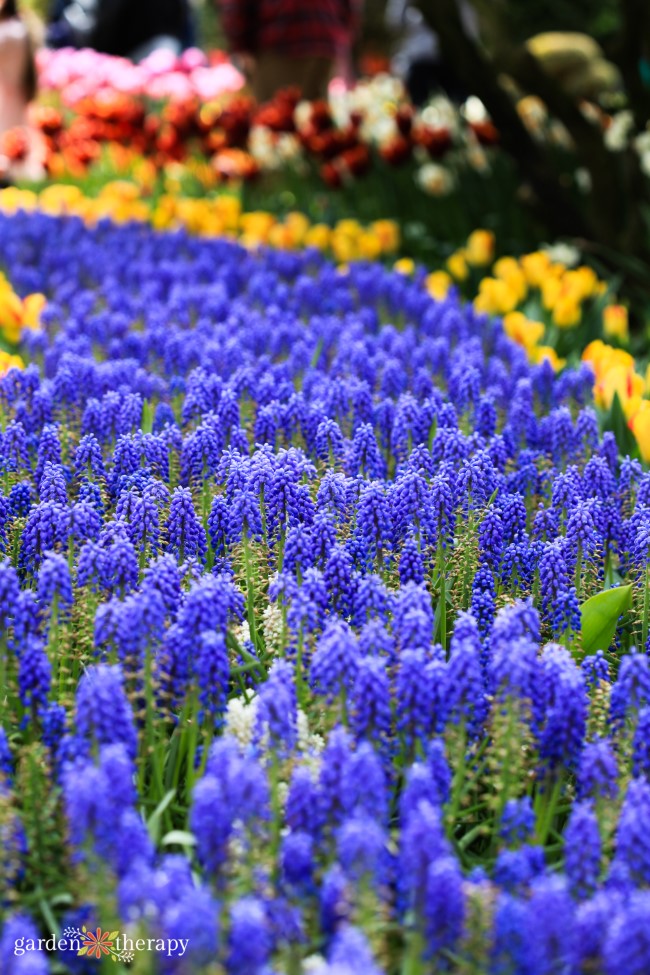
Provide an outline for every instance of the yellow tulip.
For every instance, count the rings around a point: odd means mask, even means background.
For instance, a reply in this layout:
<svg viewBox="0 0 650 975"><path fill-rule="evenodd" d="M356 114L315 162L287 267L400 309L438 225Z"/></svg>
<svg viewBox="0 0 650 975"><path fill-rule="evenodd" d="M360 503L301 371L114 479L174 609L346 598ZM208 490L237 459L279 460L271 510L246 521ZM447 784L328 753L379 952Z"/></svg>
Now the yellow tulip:
<svg viewBox="0 0 650 975"><path fill-rule="evenodd" d="M544 334L545 328L542 322L529 320L521 311L514 311L507 314L503 317L503 325L506 335L513 340L524 347L528 352L532 351Z"/></svg>
<svg viewBox="0 0 650 975"><path fill-rule="evenodd" d="M232 195L225 194L218 197L214 200L214 204L216 211L222 219L227 230L234 231L238 228L242 210L241 202L239 198Z"/></svg>
<svg viewBox="0 0 650 975"><path fill-rule="evenodd" d="M557 277L549 276L541 283L542 303L546 310L552 310L558 299L562 291L562 286Z"/></svg>
<svg viewBox="0 0 650 975"><path fill-rule="evenodd" d="M457 281L463 281L467 279L469 272L465 250L458 250L447 259L446 266L448 270Z"/></svg>
<svg viewBox="0 0 650 975"><path fill-rule="evenodd" d="M601 364L611 351L611 347L607 345L602 340L598 339L589 343L582 352L582 360L591 364L597 377L600 373L600 368Z"/></svg>
<svg viewBox="0 0 650 975"><path fill-rule="evenodd" d="M305 236L305 246L310 247L314 247L319 250L325 250L330 246L331 231L327 224L313 224Z"/></svg>
<svg viewBox="0 0 650 975"><path fill-rule="evenodd" d="M343 219L338 221L334 228L337 233L348 235L355 240L363 230L359 222L355 219Z"/></svg>
<svg viewBox="0 0 650 975"><path fill-rule="evenodd" d="M553 322L559 328L570 328L575 326L580 322L581 316L581 310L579 302L575 297L570 295L560 295L556 301L553 308Z"/></svg>
<svg viewBox="0 0 650 975"><path fill-rule="evenodd" d="M78 187L73 185L53 184L40 191L39 200L39 208L45 213L56 216L68 213L75 213L75 207L83 198L82 190Z"/></svg>
<svg viewBox="0 0 650 975"><path fill-rule="evenodd" d="M138 160L133 169L133 177L142 189L148 191L152 190L155 185L157 175L157 171L155 165L152 160L143 158Z"/></svg>
<svg viewBox="0 0 650 975"><path fill-rule="evenodd" d="M635 361L631 354L624 350L610 346L598 340L589 344L582 357L588 361L587 351L593 346L597 346L596 350L593 356L597 377L601 378L611 369L617 366L621 366L628 371L634 371L635 367Z"/></svg>
<svg viewBox="0 0 650 975"><path fill-rule="evenodd" d="M381 243L383 253L390 253L396 251L400 244L400 231L398 223L394 220L384 219L375 221L370 225L369 230L377 235Z"/></svg>
<svg viewBox="0 0 650 975"><path fill-rule="evenodd" d="M305 237L310 226L310 222L307 216L300 212L296 211L292 211L287 214L285 221L285 225L290 231L293 247L300 247L304 241Z"/></svg>
<svg viewBox="0 0 650 975"><path fill-rule="evenodd" d="M465 252L467 263L473 266L483 267L489 265L493 260L495 249L495 237L493 232L483 229L479 229L471 233L468 239Z"/></svg>
<svg viewBox="0 0 650 975"><path fill-rule="evenodd" d="M451 276L442 270L438 270L429 274L426 279L426 287L428 292L434 299L439 300L444 299L453 283Z"/></svg>
<svg viewBox="0 0 650 975"><path fill-rule="evenodd" d="M628 424L634 435L637 441L642 458L646 463L650 462L650 400L641 400L636 411L628 420Z"/></svg>
<svg viewBox="0 0 650 975"><path fill-rule="evenodd" d="M357 249L355 241L347 234L334 231L330 237L330 247L337 263L345 264L357 258Z"/></svg>
<svg viewBox="0 0 650 975"><path fill-rule="evenodd" d="M618 394L624 413L628 419L637 409L642 397L645 387L644 379L635 372L633 368L619 363L614 363L597 382L594 388L596 403L606 410L611 407L615 394Z"/></svg>
<svg viewBox="0 0 650 975"><path fill-rule="evenodd" d="M359 253L361 258L369 260L375 260L382 254L382 246L381 241L377 234L371 231L363 232L359 237L358 242Z"/></svg>
<svg viewBox="0 0 650 975"><path fill-rule="evenodd" d="M603 311L603 326L604 334L609 338L615 338L626 343L629 337L629 325L628 312L625 306L618 304L614 304L606 307Z"/></svg>
<svg viewBox="0 0 650 975"><path fill-rule="evenodd" d="M24 363L21 357L17 355L11 354L0 349L0 375L4 374L12 368L24 369Z"/></svg>
<svg viewBox="0 0 650 975"><path fill-rule="evenodd" d="M27 296L23 302L23 306L22 323L24 328L31 330L38 330L40 327L40 317L47 300L43 294L39 293L34 293Z"/></svg>
<svg viewBox="0 0 650 975"><path fill-rule="evenodd" d="M504 257L497 261L493 268L493 272L496 278L507 282L511 289L517 293L518 298L518 302L522 301L526 296L528 289L526 277L518 263L513 257Z"/></svg>
<svg viewBox="0 0 650 975"><path fill-rule="evenodd" d="M0 330L4 338L11 343L15 344L19 342L22 326L23 306L20 298L12 290L3 290L0 294Z"/></svg>
<svg viewBox="0 0 650 975"><path fill-rule="evenodd" d="M38 200L37 196L34 192L27 190L22 190L15 187L8 187L0 191L0 211L10 214L16 213L20 210L27 212L32 211L38 207Z"/></svg>
<svg viewBox="0 0 650 975"><path fill-rule="evenodd" d="M493 315L506 314L515 310L519 301L519 295L510 285L510 283L500 279L487 277L481 280L479 287L479 294L474 301L474 306L477 311Z"/></svg>
<svg viewBox="0 0 650 975"><path fill-rule="evenodd" d="M276 221L275 217L270 213L262 211L255 211L241 215L240 221L240 225L243 232L243 236L247 241L246 247L252 242L259 244L267 243L270 232Z"/></svg>
<svg viewBox="0 0 650 975"><path fill-rule="evenodd" d="M563 368L567 360L559 358L554 348L550 346L541 345L532 350L531 358L534 363L538 364L544 361L549 361L553 368L556 372Z"/></svg>
<svg viewBox="0 0 650 975"><path fill-rule="evenodd" d="M222 236L226 233L223 222L219 215L213 212L209 212L205 214L200 231L201 236L208 237L215 237Z"/></svg>
<svg viewBox="0 0 650 975"><path fill-rule="evenodd" d="M154 229L161 230L168 229L174 224L174 214L167 208L163 206L159 206L150 213L150 221Z"/></svg>
<svg viewBox="0 0 650 975"><path fill-rule="evenodd" d="M542 251L538 251L522 256L520 263L528 284L531 287L540 288L549 272L549 268L551 263L549 255Z"/></svg>
<svg viewBox="0 0 650 975"><path fill-rule="evenodd" d="M127 180L114 180L105 184L100 191L99 196L122 200L137 200L140 195L140 189L136 184Z"/></svg>
<svg viewBox="0 0 650 975"><path fill-rule="evenodd" d="M587 266L582 266L572 271L568 271L566 277L568 285L578 293L580 300L584 300L594 295L599 284L598 278L593 269Z"/></svg>
<svg viewBox="0 0 650 975"><path fill-rule="evenodd" d="M277 223L270 229L266 242L272 247L283 250L289 249L289 237L286 226L281 223Z"/></svg>
<svg viewBox="0 0 650 975"><path fill-rule="evenodd" d="M393 266L393 270L399 273L407 276L412 275L415 269L415 263L413 259L405 257L396 261Z"/></svg>

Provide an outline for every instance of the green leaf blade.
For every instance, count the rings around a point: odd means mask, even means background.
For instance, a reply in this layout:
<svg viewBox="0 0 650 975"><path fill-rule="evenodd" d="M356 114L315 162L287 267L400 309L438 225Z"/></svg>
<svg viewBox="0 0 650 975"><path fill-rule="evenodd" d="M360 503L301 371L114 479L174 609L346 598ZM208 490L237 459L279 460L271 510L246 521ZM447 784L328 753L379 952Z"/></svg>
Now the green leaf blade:
<svg viewBox="0 0 650 975"><path fill-rule="evenodd" d="M593 654L598 650L607 651L613 641L619 619L631 607L632 593L632 586L629 585L606 590L596 594L582 604L581 609L582 646L585 655Z"/></svg>

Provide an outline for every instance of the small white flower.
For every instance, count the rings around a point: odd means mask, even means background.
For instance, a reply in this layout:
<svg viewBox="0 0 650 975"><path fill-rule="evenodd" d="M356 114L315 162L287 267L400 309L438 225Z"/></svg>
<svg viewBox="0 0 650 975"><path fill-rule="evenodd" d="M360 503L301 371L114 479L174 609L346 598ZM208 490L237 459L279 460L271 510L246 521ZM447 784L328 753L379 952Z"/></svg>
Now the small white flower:
<svg viewBox="0 0 650 975"><path fill-rule="evenodd" d="M642 171L646 177L650 178L650 151L642 153L640 161L640 166Z"/></svg>
<svg viewBox="0 0 650 975"><path fill-rule="evenodd" d="M605 144L610 151L621 151L625 149L634 121L632 111L625 110L613 116L610 126L606 129L604 138Z"/></svg>
<svg viewBox="0 0 650 975"><path fill-rule="evenodd" d="M634 140L634 145L637 152L642 153L650 150L650 130L647 129L636 136Z"/></svg>
<svg viewBox="0 0 650 975"><path fill-rule="evenodd" d="M383 115L375 119L368 117L364 120L361 126L361 135L363 140L380 146L388 144L394 140L399 134L395 118L389 115Z"/></svg>
<svg viewBox="0 0 650 975"><path fill-rule="evenodd" d="M300 156L302 152L302 148L300 143L296 136L290 133L283 133L278 136L276 147L276 151L279 158L284 161L291 161Z"/></svg>
<svg viewBox="0 0 650 975"><path fill-rule="evenodd" d="M385 73L380 73L373 78L372 83L372 87L376 93L376 97L383 100L400 101L404 96L404 86L400 79L392 75Z"/></svg>
<svg viewBox="0 0 650 975"><path fill-rule="evenodd" d="M433 98L428 104L416 117L416 120L427 126L434 128L438 128L442 127L447 128L454 133L458 131L459 127L459 115L457 110L446 96L439 95Z"/></svg>
<svg viewBox="0 0 650 975"><path fill-rule="evenodd" d="M302 100L298 103L294 111L294 123L299 131L302 131L307 128L311 120L312 112L312 107L310 102Z"/></svg>
<svg viewBox="0 0 650 975"><path fill-rule="evenodd" d="M312 955L304 959L303 964L303 969L304 975L327 975L328 967L329 967L325 959L320 955Z"/></svg>
<svg viewBox="0 0 650 975"><path fill-rule="evenodd" d="M297 732L298 748L302 751L307 750L309 743L309 724L307 715L300 709L297 710Z"/></svg>
<svg viewBox="0 0 650 975"><path fill-rule="evenodd" d="M555 263L563 264L567 267L575 267L580 261L580 253L578 249L568 244L559 242L552 245L548 244L542 246L541 250L545 252L551 259Z"/></svg>
<svg viewBox="0 0 650 975"><path fill-rule="evenodd" d="M443 166L430 162L419 168L416 174L416 180L419 186L426 192L434 196L446 196L451 192L454 186L454 179L452 173Z"/></svg>
<svg viewBox="0 0 650 975"><path fill-rule="evenodd" d="M281 649L281 645L283 629L283 616L280 607L275 603L269 603L264 612L262 618L262 627L265 643L268 648L276 651Z"/></svg>
<svg viewBox="0 0 650 975"><path fill-rule="evenodd" d="M310 732L308 718L306 714L300 709L297 710L297 748L307 760L308 765L312 766L312 760L316 762L315 768L317 769L320 764L318 757L324 746L324 741L321 736Z"/></svg>
<svg viewBox="0 0 650 975"><path fill-rule="evenodd" d="M239 697L231 699L228 703L225 720L225 731L237 739L241 746L246 747L251 744L252 740L257 709L257 698L255 697L247 704Z"/></svg>
<svg viewBox="0 0 650 975"><path fill-rule="evenodd" d="M239 644L241 645L251 640L249 624L247 620L243 620L241 624L234 629L234 635Z"/></svg>
<svg viewBox="0 0 650 975"><path fill-rule="evenodd" d="M489 116L485 107L481 100L476 95L471 95L461 108L461 112L469 123L477 123L489 120Z"/></svg>
<svg viewBox="0 0 650 975"><path fill-rule="evenodd" d="M572 149L574 144L573 139L569 131L564 124L556 119L551 119L548 128L548 136L549 140L552 144L565 149Z"/></svg>
<svg viewBox="0 0 650 975"><path fill-rule="evenodd" d="M467 152L467 158L470 165L476 172L483 174L490 171L490 166L487 154L481 145L477 141L468 147Z"/></svg>

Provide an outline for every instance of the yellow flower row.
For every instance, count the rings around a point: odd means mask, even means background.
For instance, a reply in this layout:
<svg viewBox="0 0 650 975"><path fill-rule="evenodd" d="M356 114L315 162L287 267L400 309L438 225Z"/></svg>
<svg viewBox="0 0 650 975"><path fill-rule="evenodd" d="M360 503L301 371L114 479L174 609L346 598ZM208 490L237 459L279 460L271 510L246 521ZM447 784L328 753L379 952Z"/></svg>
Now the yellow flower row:
<svg viewBox="0 0 650 975"><path fill-rule="evenodd" d="M544 251L529 253L520 258L502 257L493 264L495 249L494 235L488 230L476 230L468 239L466 246L455 251L447 260L445 270L437 272L433 282L433 290L439 294L454 284L461 284L467 280L472 268L491 268L491 274L484 276L479 284L479 291L474 303L477 310L488 314L505 316L517 310L531 296L538 296L541 306L550 314L552 323L559 329L573 328L581 322L584 302L602 295L607 291L607 284L599 279L591 267L583 266L573 269L559 261L555 261ZM611 327L611 335L625 340L627 323L621 313L617 318L609 312L608 320L605 324L606 332Z"/></svg>
<svg viewBox="0 0 650 975"><path fill-rule="evenodd" d="M4 341L13 346L18 345L23 329L37 329L40 325L40 315L46 301L45 296L37 293L29 295L23 300L15 293L10 283L4 275L0 273L0 336ZM0 375L13 367L23 368L23 363L21 357L10 352L0 349Z"/></svg>
<svg viewBox="0 0 650 975"><path fill-rule="evenodd" d="M287 250L312 247L331 252L337 261L346 262L357 259L375 259L396 252L400 242L399 227L394 220L379 220L365 227L356 220L341 220L332 228L322 223L312 223L303 213L291 212L283 220L266 211L242 212L241 200L235 195L194 198L168 193L151 200L141 198L139 186L127 180L116 180L106 184L95 198L87 197L77 185L51 184L39 193L12 188L0 191L0 211L12 213L18 210L37 210L54 215L72 214L80 217L90 224L107 217L118 223L134 221L150 223L154 228L162 230L182 227L199 236L231 236L252 249L263 244Z"/></svg>
<svg viewBox="0 0 650 975"><path fill-rule="evenodd" d="M585 303L606 293L607 286L590 267L580 266L573 271L541 250L516 259L507 256L498 260L491 268L492 274L481 279L474 306L478 311L501 316L505 333L524 348L533 363L548 359L556 370L563 367L566 360L560 359L552 346L541 344L546 332L546 324L528 317L519 307L530 297L537 297L539 306L551 314L551 322L559 329L573 328L581 322ZM630 353L598 339L589 343L581 357L592 366L595 375L594 394L596 406L608 411L617 395L629 425L634 434L643 460L650 463L650 398L650 365L644 377L637 372L635 360ZM492 265L495 241L491 232L479 230L470 235L466 247L454 253L447 261L447 269L432 272L425 280L429 293L437 299L443 298L452 286L468 279L471 269ZM622 304L611 303L602 308L602 329L604 337L625 343L629 337L628 311ZM396 263L396 269L409 273L406 261Z"/></svg>
<svg viewBox="0 0 650 975"><path fill-rule="evenodd" d="M632 355L622 349L613 347L600 340L595 340L588 345L581 358L592 366L595 374L594 394L597 405L606 411L611 408L615 395L618 397L629 426L637 441L642 458L646 462L650 462L650 400L643 397L650 392L650 365L646 370L645 377L636 372L636 363Z"/></svg>
<svg viewBox="0 0 650 975"><path fill-rule="evenodd" d="M446 269L433 272L427 279L428 290L436 298L442 298L453 285L460 285L468 279L472 269L491 268L491 273L480 280L474 306L477 311L503 317L504 327L508 335L525 347L534 362L546 356L558 367L564 363L558 359L550 346L539 345L545 334L545 325L540 321L528 318L521 309L532 298L541 311L548 313L549 324L561 330L573 328L582 322L587 303L606 294L608 285L598 277L591 267L583 266L571 269L542 250L527 254L519 258L503 257L494 262L495 236L488 230L478 230L471 234L465 247L456 251L446 262ZM624 343L628 338L628 315L625 306L610 303L602 310L602 328L605 336Z"/></svg>

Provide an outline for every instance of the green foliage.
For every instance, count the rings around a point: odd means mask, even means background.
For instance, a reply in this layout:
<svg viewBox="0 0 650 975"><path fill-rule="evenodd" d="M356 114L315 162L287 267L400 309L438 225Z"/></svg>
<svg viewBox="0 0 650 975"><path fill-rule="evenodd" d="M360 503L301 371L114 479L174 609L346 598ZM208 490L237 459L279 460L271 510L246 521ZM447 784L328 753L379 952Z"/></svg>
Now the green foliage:
<svg viewBox="0 0 650 975"><path fill-rule="evenodd" d="M499 0L499 2L482 5L484 15L489 19L491 10L499 9L501 17L507 19L514 38L521 41L541 32L548 31L577 31L587 33L600 40L605 39L620 28L620 14L618 0L527 0L526 4L518 0Z"/></svg>
<svg viewBox="0 0 650 975"><path fill-rule="evenodd" d="M629 427L618 393L615 392L610 409L605 415L603 421L604 430L613 432L616 438L618 448L622 456L628 455L632 457L638 457L638 448L635 437Z"/></svg>
<svg viewBox="0 0 650 975"><path fill-rule="evenodd" d="M41 20L46 21L48 12L50 5L48 0L22 0L20 5L22 10L26 10L38 16Z"/></svg>
<svg viewBox="0 0 650 975"><path fill-rule="evenodd" d="M581 607L582 631L582 644L585 655L593 654L598 650L607 651L613 641L617 625L620 618L631 606L632 593L632 585L609 589L590 597Z"/></svg>
<svg viewBox="0 0 650 975"><path fill-rule="evenodd" d="M42 903L49 904L69 893L74 877L67 859L64 838L65 831L59 790L54 784L45 746L37 741L22 748L16 782L16 791L20 804L20 814L26 842L24 887L27 901L32 899L42 908Z"/></svg>

